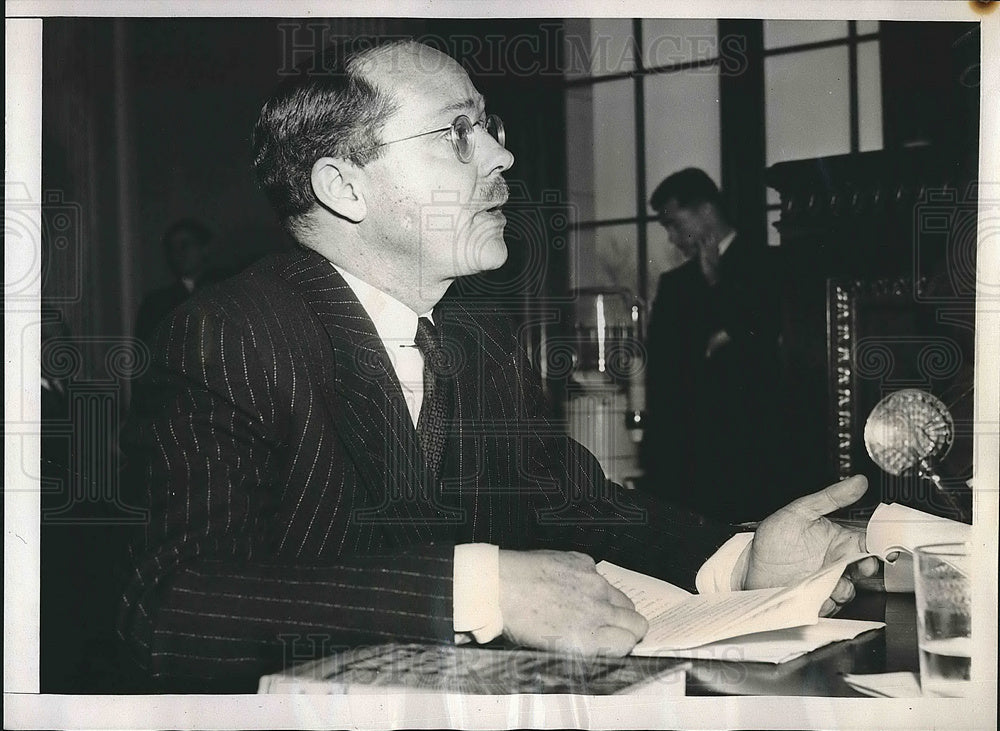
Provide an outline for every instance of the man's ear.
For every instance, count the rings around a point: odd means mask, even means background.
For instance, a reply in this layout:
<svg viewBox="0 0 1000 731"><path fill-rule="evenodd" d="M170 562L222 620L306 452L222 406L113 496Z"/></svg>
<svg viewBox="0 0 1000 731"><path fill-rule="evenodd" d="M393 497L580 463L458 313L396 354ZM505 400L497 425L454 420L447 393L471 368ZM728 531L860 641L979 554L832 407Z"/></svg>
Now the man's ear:
<svg viewBox="0 0 1000 731"><path fill-rule="evenodd" d="M367 216L367 207L364 192L364 176L360 169L348 161L339 158L325 157L314 162L311 172L311 184L318 201L325 207L340 216L354 223L360 223Z"/></svg>

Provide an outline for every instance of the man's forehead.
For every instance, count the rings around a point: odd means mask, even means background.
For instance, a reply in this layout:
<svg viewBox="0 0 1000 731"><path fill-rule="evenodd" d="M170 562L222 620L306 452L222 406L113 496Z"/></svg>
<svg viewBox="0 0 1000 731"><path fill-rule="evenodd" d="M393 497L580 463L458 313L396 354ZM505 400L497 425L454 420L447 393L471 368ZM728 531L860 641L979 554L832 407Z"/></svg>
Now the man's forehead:
<svg viewBox="0 0 1000 731"><path fill-rule="evenodd" d="M411 44L388 50L384 53L376 53L366 60L363 73L374 82L395 96L400 106L401 116L417 116L429 119L442 117L450 121L450 116L484 109L484 99L474 86L466 73L454 59L431 48L417 44Z"/></svg>

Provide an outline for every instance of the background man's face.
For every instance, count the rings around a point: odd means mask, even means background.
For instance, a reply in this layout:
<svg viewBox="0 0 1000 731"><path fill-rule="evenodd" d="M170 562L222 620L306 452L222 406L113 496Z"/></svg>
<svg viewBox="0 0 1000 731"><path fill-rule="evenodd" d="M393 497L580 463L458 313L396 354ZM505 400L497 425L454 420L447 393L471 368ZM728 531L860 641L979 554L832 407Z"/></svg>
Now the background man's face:
<svg viewBox="0 0 1000 731"><path fill-rule="evenodd" d="M699 244L705 234L705 213L702 205L685 208L680 207L676 199L669 199L661 209L659 215L659 221L667 231L670 241L688 257L694 256L698 252Z"/></svg>
<svg viewBox="0 0 1000 731"><path fill-rule="evenodd" d="M429 283L497 268L506 261L507 251L503 236L505 218L495 208L507 200L507 190L501 174L513 164L513 156L496 142L481 125L475 128L476 144L472 161L463 164L456 156L447 131L385 146L383 156L366 166L374 200L369 203L371 223L384 251L420 267L421 280ZM366 61L365 75L396 98L398 109L382 129L383 140L393 140L450 125L457 115L464 114L474 121L485 117L485 102L464 71L454 60L424 46L416 45L393 49Z"/></svg>
<svg viewBox="0 0 1000 731"><path fill-rule="evenodd" d="M179 230L172 234L167 247L167 253L168 265L177 277L193 277L200 274L206 263L207 247L196 235L184 230Z"/></svg>

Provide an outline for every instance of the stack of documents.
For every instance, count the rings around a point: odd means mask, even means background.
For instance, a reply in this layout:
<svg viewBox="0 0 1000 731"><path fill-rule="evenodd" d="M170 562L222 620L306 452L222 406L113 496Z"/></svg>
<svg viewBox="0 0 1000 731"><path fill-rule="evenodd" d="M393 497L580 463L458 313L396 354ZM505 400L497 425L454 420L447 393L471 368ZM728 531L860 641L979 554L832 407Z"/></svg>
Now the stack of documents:
<svg viewBox="0 0 1000 731"><path fill-rule="evenodd" d="M632 655L751 662L783 663L833 642L853 638L867 631L882 628L884 623L876 622L819 618L819 609L844 569L840 564L823 570L796 587L700 595L694 595L667 582L602 561L596 568L609 582L628 596L649 623L647 635L632 651Z"/></svg>

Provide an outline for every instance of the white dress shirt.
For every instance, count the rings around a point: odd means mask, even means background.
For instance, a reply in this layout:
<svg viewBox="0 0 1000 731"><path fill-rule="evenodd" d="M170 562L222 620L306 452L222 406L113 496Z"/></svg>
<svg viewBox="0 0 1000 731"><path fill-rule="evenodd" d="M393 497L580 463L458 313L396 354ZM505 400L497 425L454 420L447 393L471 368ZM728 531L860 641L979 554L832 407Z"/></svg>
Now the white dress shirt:
<svg viewBox="0 0 1000 731"><path fill-rule="evenodd" d="M487 642L500 635L503 627L499 598L499 548L495 545L474 543L455 546L453 574L453 621L457 642L468 641L468 635L480 642ZM387 352L401 387L413 424L417 425L424 394L423 381L423 358L414 341L418 318L417 313L396 299L349 273L334 266L349 285L373 322ZM419 316L433 320L431 311Z"/></svg>
<svg viewBox="0 0 1000 731"><path fill-rule="evenodd" d="M723 255L735 239L738 233L734 230L720 240L718 247L720 257Z"/></svg>
<svg viewBox="0 0 1000 731"><path fill-rule="evenodd" d="M453 582L453 617L456 642L468 641L470 635L478 642L488 642L501 634L503 626L499 597L499 547L490 544L475 543L456 545L454 555ZM394 298L348 272L334 266L350 287L374 324L377 332L385 347L401 387L413 424L417 424L423 400L423 358L414 341L418 318L426 317L433 322L431 311L420 315ZM702 593L739 589L744 572L749 541L745 535L735 537L722 547L699 570L695 586Z"/></svg>

